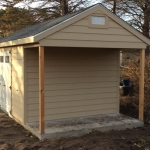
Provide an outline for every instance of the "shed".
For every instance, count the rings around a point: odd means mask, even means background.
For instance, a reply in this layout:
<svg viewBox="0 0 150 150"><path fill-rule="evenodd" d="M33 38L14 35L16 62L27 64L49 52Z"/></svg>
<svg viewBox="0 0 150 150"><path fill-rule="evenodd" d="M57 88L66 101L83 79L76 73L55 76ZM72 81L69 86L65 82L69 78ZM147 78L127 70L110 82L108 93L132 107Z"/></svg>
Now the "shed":
<svg viewBox="0 0 150 150"><path fill-rule="evenodd" d="M138 49L141 51L140 55L141 59L140 84L140 93L139 100L140 104L139 119L143 121L144 85L144 67L145 49L150 43L149 39L148 39L121 19L112 13L99 3L91 7L58 18L46 21L39 24L27 27L7 37L0 39L0 102L1 108L26 128L39 137L45 133L45 123L57 120L62 120L71 118L88 117L99 115L114 114L119 114L119 82L120 78L119 74L120 58L120 49L129 49L127 50ZM37 132L29 125L33 123L39 124L39 130Z"/></svg>

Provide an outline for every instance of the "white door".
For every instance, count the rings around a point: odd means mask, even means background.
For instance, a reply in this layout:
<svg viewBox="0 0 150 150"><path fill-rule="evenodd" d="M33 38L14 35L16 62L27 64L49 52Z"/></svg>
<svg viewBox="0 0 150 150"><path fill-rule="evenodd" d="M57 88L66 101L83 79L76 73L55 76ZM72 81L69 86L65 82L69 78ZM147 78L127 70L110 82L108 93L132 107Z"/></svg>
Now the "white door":
<svg viewBox="0 0 150 150"><path fill-rule="evenodd" d="M11 60L10 56L11 56L9 51L5 51L0 53L1 59L3 56L3 62L0 63L1 70L0 73L0 82L1 84L0 87L1 85L0 90L0 99L1 97L0 102L1 108L8 113L10 113L11 109Z"/></svg>

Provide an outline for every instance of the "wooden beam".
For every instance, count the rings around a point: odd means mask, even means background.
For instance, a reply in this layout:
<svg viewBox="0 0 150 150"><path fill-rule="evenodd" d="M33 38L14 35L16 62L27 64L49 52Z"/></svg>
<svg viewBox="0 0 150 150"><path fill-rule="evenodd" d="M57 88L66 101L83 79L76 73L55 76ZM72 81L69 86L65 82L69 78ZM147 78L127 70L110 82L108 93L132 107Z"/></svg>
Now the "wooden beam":
<svg viewBox="0 0 150 150"><path fill-rule="evenodd" d="M44 133L45 123L44 118L45 114L44 111L45 113L44 102L44 47L39 47L39 129L41 133Z"/></svg>
<svg viewBox="0 0 150 150"><path fill-rule="evenodd" d="M145 63L145 49L142 49L140 52L140 72L139 87L139 119L143 121L144 119L144 77Z"/></svg>

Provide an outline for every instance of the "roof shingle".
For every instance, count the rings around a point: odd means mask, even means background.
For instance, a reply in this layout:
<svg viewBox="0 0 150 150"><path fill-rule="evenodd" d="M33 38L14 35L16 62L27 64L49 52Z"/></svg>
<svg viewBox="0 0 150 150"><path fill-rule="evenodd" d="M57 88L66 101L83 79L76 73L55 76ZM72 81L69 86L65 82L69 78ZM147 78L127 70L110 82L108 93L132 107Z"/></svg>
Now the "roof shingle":
<svg viewBox="0 0 150 150"><path fill-rule="evenodd" d="M6 37L2 38L0 38L0 43L5 42L11 41L19 39L21 39L29 37L34 36L52 27L62 22L67 20L76 15L90 8L89 6L88 8L80 10L76 12L71 13L57 18L48 20L49 21L44 21L44 22L33 25L27 26L27 27L20 30Z"/></svg>

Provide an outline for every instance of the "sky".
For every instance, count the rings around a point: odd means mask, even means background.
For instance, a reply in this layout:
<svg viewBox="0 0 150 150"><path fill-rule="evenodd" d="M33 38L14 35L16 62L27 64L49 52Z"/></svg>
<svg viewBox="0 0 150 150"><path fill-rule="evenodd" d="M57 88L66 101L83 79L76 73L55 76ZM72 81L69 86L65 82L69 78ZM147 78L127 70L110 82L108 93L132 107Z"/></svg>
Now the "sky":
<svg viewBox="0 0 150 150"><path fill-rule="evenodd" d="M29 5L34 8L39 6L41 2L35 2L31 4ZM89 5L93 5L99 2L99 3L103 1L101 0L90 0L94 2L89 3L91 4ZM14 6L16 7L20 7L21 8L25 7L25 3L20 3ZM0 8L2 8L1 6Z"/></svg>

